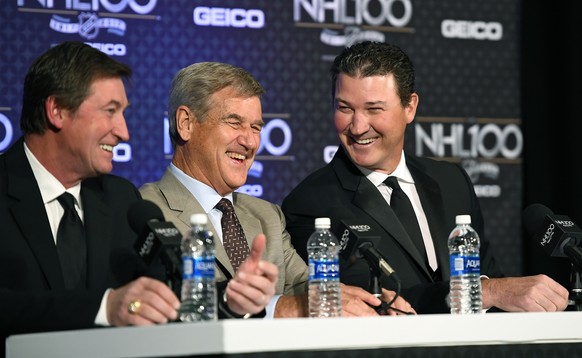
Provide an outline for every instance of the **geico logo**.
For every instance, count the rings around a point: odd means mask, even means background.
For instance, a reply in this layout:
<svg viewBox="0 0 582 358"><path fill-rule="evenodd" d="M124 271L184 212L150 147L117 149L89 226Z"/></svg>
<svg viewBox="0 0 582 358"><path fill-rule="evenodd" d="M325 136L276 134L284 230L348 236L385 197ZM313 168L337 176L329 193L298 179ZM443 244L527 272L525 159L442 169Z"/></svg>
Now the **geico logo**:
<svg viewBox="0 0 582 358"><path fill-rule="evenodd" d="M503 34L503 28L501 23L495 22L474 21L452 20L444 20L441 24L441 31L443 36L447 38L478 39L476 40L491 40L496 41L501 39Z"/></svg>
<svg viewBox="0 0 582 358"><path fill-rule="evenodd" d="M564 227L573 227L575 225L572 221L564 220L556 220L556 223Z"/></svg>
<svg viewBox="0 0 582 358"><path fill-rule="evenodd" d="M113 148L113 161L118 162L129 162L132 158L132 152L131 147L129 143L119 143L118 145Z"/></svg>
<svg viewBox="0 0 582 358"><path fill-rule="evenodd" d="M12 140L13 136L13 127L11 122L10 121L4 114L0 113L0 127L4 128L3 132L0 128L0 136L4 133L4 138L0 137L0 148L0 152L2 152L8 148Z"/></svg>
<svg viewBox="0 0 582 358"><path fill-rule="evenodd" d="M258 184L254 184L254 185L247 184L240 187L237 191L246 194L256 197L261 197L263 194L263 186Z"/></svg>
<svg viewBox="0 0 582 358"><path fill-rule="evenodd" d="M338 146L336 145L331 145L333 146L328 146L324 147L323 154L323 159L326 164L330 162L333 158L338 149Z"/></svg>
<svg viewBox="0 0 582 358"><path fill-rule="evenodd" d="M109 12L118 13L124 11L128 5L136 14L148 14L154 9L158 1L156 0L95 0L84 2L77 0L74 1L68 0L63 3L65 3L65 9L85 11L99 11L100 5ZM54 1L45 1L39 0L38 3L44 8L52 9L55 8ZM20 7L25 6L25 0L18 0L16 5ZM140 4L145 2L145 4Z"/></svg>
<svg viewBox="0 0 582 358"><path fill-rule="evenodd" d="M413 10L411 0L378 0L374 1L366 0L353 0L349 1L343 0L338 1L318 0L294 0L294 22L301 22L302 9L313 21L321 23L328 22L349 25L360 25L364 24L376 26L384 25L387 22L393 26L400 27L406 26L411 19ZM325 21L327 13L329 20Z"/></svg>
<svg viewBox="0 0 582 358"><path fill-rule="evenodd" d="M265 149L269 154L278 156L286 154L292 143L292 133L290 128L286 121L278 118L271 120L265 124L260 134L261 142L257 154L259 154ZM281 138L280 144L278 145L274 143L275 136L278 132L279 136L277 138Z"/></svg>
<svg viewBox="0 0 582 358"><path fill-rule="evenodd" d="M203 26L229 27L242 28L262 28L265 24L265 16L263 11L259 9L249 9L249 10L238 8L224 8L212 7L214 8L200 6L193 9L193 20L196 25Z"/></svg>
<svg viewBox="0 0 582 358"><path fill-rule="evenodd" d="M126 46L124 44L102 43L91 43L87 42L85 43L111 56L125 56L127 52L126 50Z"/></svg>
<svg viewBox="0 0 582 358"><path fill-rule="evenodd" d="M540 245L544 246L547 244L551 241L554 234L554 229L555 227L553 223L551 223L544 234L544 235L541 241L540 240Z"/></svg>
<svg viewBox="0 0 582 358"><path fill-rule="evenodd" d="M483 126L476 124L466 128L464 124L456 124L446 125L442 123L432 123L430 126L430 134L425 131L422 126L418 124L415 126L416 144L416 154L419 156L429 155L441 157L448 156L453 156L465 158L476 158L480 157L489 158L493 158L499 156L509 159L517 159L521 154L523 146L523 137L520 128L514 124L510 124L502 127L496 124L490 123ZM450 128L449 133L445 135L445 128ZM424 147L427 147L429 153L424 154ZM450 153L446 155L448 148Z"/></svg>

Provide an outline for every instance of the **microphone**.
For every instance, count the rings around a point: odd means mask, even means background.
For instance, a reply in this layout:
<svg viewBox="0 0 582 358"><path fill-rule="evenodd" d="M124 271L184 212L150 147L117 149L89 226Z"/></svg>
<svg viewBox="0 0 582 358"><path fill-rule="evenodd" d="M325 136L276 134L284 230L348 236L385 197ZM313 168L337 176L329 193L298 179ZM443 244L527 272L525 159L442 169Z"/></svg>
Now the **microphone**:
<svg viewBox="0 0 582 358"><path fill-rule="evenodd" d="M364 241L358 245L358 253L364 257L371 266L378 268L388 277L396 273L394 269L388 264L386 260L380 252L376 249L371 241Z"/></svg>
<svg viewBox="0 0 582 358"><path fill-rule="evenodd" d="M550 209L543 205L538 203L529 205L524 211L523 217L526 230L543 248L551 257L568 257L572 263L578 270L582 270L582 250L580 246L582 242L582 231L568 216L562 215L555 215Z"/></svg>
<svg viewBox="0 0 582 358"><path fill-rule="evenodd" d="M381 240L381 235L375 228L367 224L362 224L353 220L341 220L341 235L338 235L341 247L340 254L348 263L352 263L358 259L364 258L367 261L371 268L383 273L387 276L390 276L396 272L387 262L383 255L375 248L374 243Z"/></svg>
<svg viewBox="0 0 582 358"><path fill-rule="evenodd" d="M165 221L164 216L160 208L152 202L147 200L136 201L127 211L128 221L133 230L139 235L134 245L135 251L149 267L155 260L160 260L164 266L166 271L166 282L175 292L179 291L181 284L181 274L180 247L182 236L179 230L175 227L173 223Z"/></svg>
<svg viewBox="0 0 582 358"><path fill-rule="evenodd" d="M395 308L391 307L399 295L401 283L395 270L390 266L385 258L375 247L374 243L381 241L381 233L377 231L374 227L367 224L363 224L354 220L341 220L338 237L340 242L340 255L350 264L362 258L367 261L370 271L370 279L368 291L381 300L380 306L374 307L377 313L381 315L387 314L388 309L395 310L406 314L410 313L400 311ZM380 280L382 273L388 278L392 278L396 283L397 287L395 291L396 293L388 303L382 300L382 286Z"/></svg>

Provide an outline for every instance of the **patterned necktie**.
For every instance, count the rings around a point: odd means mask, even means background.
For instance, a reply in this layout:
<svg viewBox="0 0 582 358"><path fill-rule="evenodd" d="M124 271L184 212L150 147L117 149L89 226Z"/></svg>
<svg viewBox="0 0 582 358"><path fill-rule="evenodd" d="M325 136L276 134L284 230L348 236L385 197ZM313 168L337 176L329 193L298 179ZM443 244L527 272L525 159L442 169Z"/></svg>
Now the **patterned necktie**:
<svg viewBox="0 0 582 358"><path fill-rule="evenodd" d="M86 259L87 255L85 237L83 224L74 206L74 196L66 192L57 198L64 210L57 232L57 249L65 282L65 287L69 289L85 288L86 284Z"/></svg>
<svg viewBox="0 0 582 358"><path fill-rule="evenodd" d="M223 245L228 256L235 271L236 272L241 263L247 258L250 252L243 229L237 217L232 204L229 200L222 198L216 206L216 208L222 212L222 217L221 222L223 237Z"/></svg>
<svg viewBox="0 0 582 358"><path fill-rule="evenodd" d="M421 232L415 212L409 199L400 186L396 177L390 176L383 182L392 188L392 192L390 201L390 205L412 240L413 243L417 248L426 261L427 260L427 256L423 238Z"/></svg>

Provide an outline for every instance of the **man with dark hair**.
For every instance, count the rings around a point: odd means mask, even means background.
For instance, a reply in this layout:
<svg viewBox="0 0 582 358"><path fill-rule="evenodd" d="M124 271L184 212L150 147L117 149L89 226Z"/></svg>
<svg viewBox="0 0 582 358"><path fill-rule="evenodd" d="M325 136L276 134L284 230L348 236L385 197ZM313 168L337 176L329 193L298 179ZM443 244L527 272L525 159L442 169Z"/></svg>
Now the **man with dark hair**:
<svg viewBox="0 0 582 358"><path fill-rule="evenodd" d="M137 236L128 224L127 209L142 198L135 186L125 179L108 174L112 169L113 148L120 142L130 139L123 112L129 105L123 81L132 74L129 67L112 59L100 51L80 42L65 42L50 49L35 60L27 73L24 85L21 125L24 135L0 157L0 285L0 336L3 343L6 335L27 332L86 328L98 325L145 325L165 323L176 319L180 302L170 288L159 280L165 278L162 264L145 267L133 247ZM275 285L266 280L252 287L239 290L245 294L271 296ZM231 299L233 311L240 313L263 308L250 305L240 295ZM245 266L248 277L253 278L263 249L258 246ZM276 277L276 270L270 270L269 274Z"/></svg>
<svg viewBox="0 0 582 358"><path fill-rule="evenodd" d="M408 300L418 313L449 313L446 296L449 291L449 265L447 241L449 233L455 225L455 215L470 213L473 225L481 237L481 260L483 308L495 307L507 311L554 311L565 310L569 291L545 275L504 279L494 260L489 243L484 233L484 225L479 204L470 179L460 166L447 162L414 157L403 152L405 129L414 119L419 99L414 87L415 78L412 62L400 48L390 44L366 41L347 48L335 60L331 69L334 122L341 145L331 162L307 177L285 198L282 205L287 221L287 228L300 255L306 260L305 248L314 217L329 216L333 222L352 219L362 223L376 226L382 235L376 246L400 277L402 284L402 296ZM363 259L342 270L341 282L367 288L371 273ZM391 200L397 196L407 198L414 213L414 219L408 222ZM391 280L384 277L381 284L386 288L395 289Z"/></svg>

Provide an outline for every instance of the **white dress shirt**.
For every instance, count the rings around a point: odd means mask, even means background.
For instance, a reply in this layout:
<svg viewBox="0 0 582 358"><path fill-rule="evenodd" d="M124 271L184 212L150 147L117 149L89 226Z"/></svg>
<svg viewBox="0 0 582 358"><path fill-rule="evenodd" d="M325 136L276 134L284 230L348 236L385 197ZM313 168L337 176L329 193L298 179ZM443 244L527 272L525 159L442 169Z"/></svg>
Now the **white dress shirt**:
<svg viewBox="0 0 582 358"><path fill-rule="evenodd" d="M428 224L427 219L422 207L418 193L415 186L414 180L406 165L404 152L402 152L401 159L397 167L391 174L387 174L371 170L358 166L358 168L378 189L388 204L390 203L392 189L383 182L390 176L396 176L400 186L411 202L421 231L430 267L435 271L438 269L438 265L435 252L434 245Z"/></svg>
<svg viewBox="0 0 582 358"><path fill-rule="evenodd" d="M222 242L222 230L218 230L221 226L222 212L214 207L223 198L212 188L186 174L172 163L170 163L169 168L170 172L183 184L202 206L213 226L218 229L216 231L220 241ZM275 295L270 301L265 308L266 313L264 318L273 318L275 307L280 295ZM232 192L224 197L231 201L234 205Z"/></svg>

